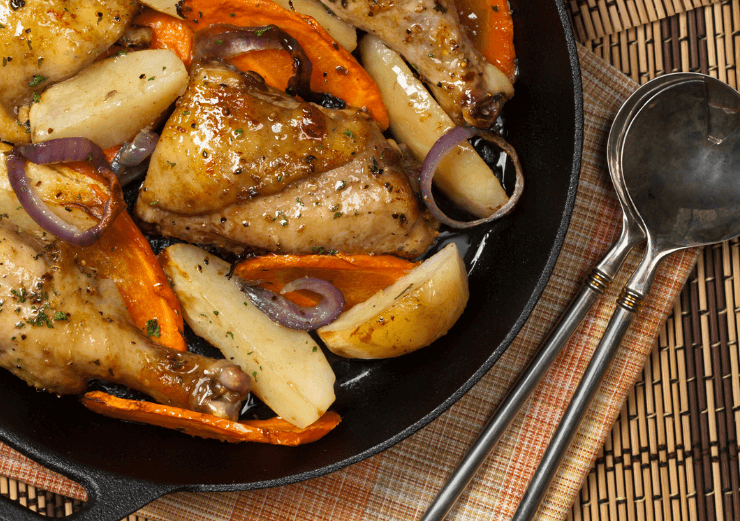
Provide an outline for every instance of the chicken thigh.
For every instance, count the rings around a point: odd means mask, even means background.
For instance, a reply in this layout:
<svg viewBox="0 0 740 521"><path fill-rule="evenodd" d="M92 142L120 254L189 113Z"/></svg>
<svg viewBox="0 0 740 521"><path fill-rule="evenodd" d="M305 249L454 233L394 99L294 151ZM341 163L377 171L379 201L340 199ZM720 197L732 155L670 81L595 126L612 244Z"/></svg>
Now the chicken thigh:
<svg viewBox="0 0 740 521"><path fill-rule="evenodd" d="M403 56L418 72L442 107L458 125L466 124L481 128L488 128L494 123L505 100L514 95L513 87L506 75L484 58L464 33L460 25L454 0L320 0L323 4L343 20L378 37L388 46Z"/></svg>
<svg viewBox="0 0 740 521"><path fill-rule="evenodd" d="M0 365L36 388L59 394L77 394L85 391L89 379L95 378L122 384L145 393L163 403L235 420L251 386L251 378L232 363L169 349L156 344L134 326L117 289L111 281L97 278L94 271L77 266L70 249L55 242L45 246L29 235L18 230L18 226L0 217Z"/></svg>
<svg viewBox="0 0 740 521"><path fill-rule="evenodd" d="M191 83L164 128L139 195L135 212L141 220L155 225L157 232L197 243L208 243L239 253L247 248L286 253L308 253L335 249L350 253L390 253L413 258L423 253L436 239L436 223L421 207L405 173L400 168L400 158L369 117L356 109L332 110L300 101L267 86L258 75L242 73L216 61L193 66Z"/></svg>
<svg viewBox="0 0 740 521"><path fill-rule="evenodd" d="M24 117L19 121L18 107L33 102L33 94L42 91L52 84L67 79L91 63L121 37L134 14L140 9L139 3L126 0L49 0L17 1L1 0L0 5L0 57L2 64L0 79L0 139L12 142L28 142L30 138Z"/></svg>

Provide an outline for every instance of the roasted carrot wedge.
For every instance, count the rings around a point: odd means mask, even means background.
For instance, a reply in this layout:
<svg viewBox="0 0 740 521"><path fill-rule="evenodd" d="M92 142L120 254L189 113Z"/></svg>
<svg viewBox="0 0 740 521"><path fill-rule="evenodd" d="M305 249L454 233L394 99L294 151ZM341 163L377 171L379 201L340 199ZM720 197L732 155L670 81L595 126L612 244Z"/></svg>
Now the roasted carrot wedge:
<svg viewBox="0 0 740 521"><path fill-rule="evenodd" d="M411 271L418 263L388 255L346 255L339 253L333 255L268 255L247 259L236 266L234 274L246 280L260 281L260 287L278 292L290 281L304 277L314 277L329 281L343 293L345 300L345 310L367 299L379 291L393 284L397 279ZM318 303L318 296L304 290L285 294L288 299L301 306L312 306Z"/></svg>
<svg viewBox="0 0 740 521"><path fill-rule="evenodd" d="M349 105L361 108L365 107L384 131L388 125L388 115L377 86L372 79L351 54L342 47L311 17L292 12L269 0L186 0L181 7L187 18L186 22L194 32L216 24L228 24L238 26L252 26L275 25L288 33L302 45L312 63L311 88L316 91L327 92L342 99ZM253 70L263 76L268 84L284 90L292 72L291 59L287 53L280 51L260 51L239 56L232 63L243 70Z"/></svg>
<svg viewBox="0 0 740 521"><path fill-rule="evenodd" d="M188 69L191 62L193 32L185 21L176 18L147 8L133 20L132 24L142 26L151 27L153 34L151 49L168 49L174 52L183 62Z"/></svg>
<svg viewBox="0 0 740 521"><path fill-rule="evenodd" d="M156 342L162 345L185 352L188 348L182 335L183 321L178 300L174 294L162 269L153 253L150 245L128 213L124 210L105 232L97 243L90 247L77 249L78 257L97 269L100 277L112 280L121 294L135 324Z"/></svg>
<svg viewBox="0 0 740 521"><path fill-rule="evenodd" d="M513 83L516 73L516 59L513 41L513 23L509 6L508 0L464 0L458 4L461 24L468 30L466 32L480 52L485 56L488 61L499 68Z"/></svg>
<svg viewBox="0 0 740 521"><path fill-rule="evenodd" d="M82 403L92 411L114 418L154 425L176 430L198 437L211 438L234 443L248 441L278 445L296 446L318 440L339 424L341 419L337 413L328 411L310 426L300 429L280 418L264 420L245 420L238 422L231 421L214 416L150 402L137 401L119 398L100 391L93 391L85 394L81 399Z"/></svg>
<svg viewBox="0 0 740 521"><path fill-rule="evenodd" d="M127 212L123 211L95 244L86 248L74 248L78 259L97 269L100 277L112 280L116 285L136 326L140 328L157 343L181 351L186 351L187 347L182 334L184 327L179 303L171 287L148 242ZM78 162L66 165L93 178L97 175L88 163ZM105 195L92 190L89 196L99 204L104 203ZM104 151L109 160L114 156L117 148Z"/></svg>

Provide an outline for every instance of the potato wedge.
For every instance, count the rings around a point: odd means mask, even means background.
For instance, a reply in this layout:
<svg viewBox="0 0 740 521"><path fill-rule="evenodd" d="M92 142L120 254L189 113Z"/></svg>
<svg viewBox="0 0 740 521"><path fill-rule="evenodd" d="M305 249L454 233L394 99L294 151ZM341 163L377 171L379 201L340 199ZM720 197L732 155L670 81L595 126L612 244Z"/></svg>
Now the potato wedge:
<svg viewBox="0 0 740 521"><path fill-rule="evenodd" d="M307 427L321 417L335 399L334 388L335 376L323 353L308 333L283 327L275 323L250 303L235 282L225 277L229 270L229 264L195 246L183 244L169 246L160 256L162 266L173 284L173 288L181 304L185 320L196 333L221 350L226 357L236 363L254 379L253 392L282 418L301 428Z"/></svg>
<svg viewBox="0 0 740 521"><path fill-rule="evenodd" d="M182 62L172 51L160 49L134 52L97 62L70 79L52 86L41 95L38 102L33 104L30 113L32 141L39 142L61 137L86 137L105 149L132 139L141 129L153 123L185 90L189 80L189 76Z"/></svg>
<svg viewBox="0 0 740 521"><path fill-rule="evenodd" d="M469 295L467 273L462 259L455 244L451 243L384 290L339 316L334 322L319 329L318 334L332 352L342 357L371 359L394 357L414 351L431 343L438 338L447 333L461 315L467 303Z"/></svg>
<svg viewBox="0 0 740 521"><path fill-rule="evenodd" d="M390 130L398 141L407 145L417 159L422 162L433 144L449 129L455 126L453 122L416 77L398 54L384 45L377 37L366 35L362 40L359 47L364 66L379 88L390 117ZM492 171L469 144L465 142L441 161L434 179L434 184L457 205L478 217L488 217L508 201L508 197Z"/></svg>
<svg viewBox="0 0 740 521"><path fill-rule="evenodd" d="M343 21L334 14L330 12L323 4L315 0L273 0L285 9L310 16L316 20L342 47L351 52L357 47L357 32L355 27Z"/></svg>
<svg viewBox="0 0 740 521"><path fill-rule="evenodd" d="M181 0L139 0L140 3L152 9L177 18L182 19L178 7L182 3Z"/></svg>

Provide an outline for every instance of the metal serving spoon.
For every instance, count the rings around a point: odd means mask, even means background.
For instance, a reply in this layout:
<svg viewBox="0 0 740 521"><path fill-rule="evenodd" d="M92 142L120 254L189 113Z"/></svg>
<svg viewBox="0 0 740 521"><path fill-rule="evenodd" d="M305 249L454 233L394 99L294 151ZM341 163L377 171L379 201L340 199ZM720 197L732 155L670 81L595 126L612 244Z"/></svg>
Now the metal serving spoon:
<svg viewBox="0 0 740 521"><path fill-rule="evenodd" d="M444 518L485 460L510 423L524 404L529 396L590 309L609 285L631 249L646 238L641 222L624 190L618 190L617 195L623 211L621 236L589 274L583 287L550 333L547 339L509 393L503 400L476 441L423 517L421 521L438 521ZM634 92L622 106L614 120L607 144L607 157L614 185L622 184L616 175L620 168L622 145L626 130L637 113L647 101L666 88L690 79L696 79L696 75L688 73L679 73L659 77L647 83Z"/></svg>
<svg viewBox="0 0 740 521"><path fill-rule="evenodd" d="M635 314L639 311L661 261L668 255L681 249L721 242L740 235L740 98L740 94L717 79L702 75L694 74L661 90L642 102L636 113L614 137L614 146L609 161L615 186L622 199L630 202L647 238L644 257L618 298L617 307L604 334L514 517L515 521L533 519L556 471Z"/></svg>

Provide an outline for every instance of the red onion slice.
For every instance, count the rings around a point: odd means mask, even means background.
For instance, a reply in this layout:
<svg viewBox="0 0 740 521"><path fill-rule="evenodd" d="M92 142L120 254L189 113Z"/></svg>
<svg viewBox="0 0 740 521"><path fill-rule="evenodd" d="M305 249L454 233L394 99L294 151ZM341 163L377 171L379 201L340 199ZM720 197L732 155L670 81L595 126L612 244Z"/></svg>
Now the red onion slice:
<svg viewBox="0 0 740 521"><path fill-rule="evenodd" d="M344 308L345 301L341 292L329 282L321 279L307 277L295 280L285 285L281 293L286 293L300 289L312 291L322 296L322 300L316 306L310 307L299 306L277 293L258 287L255 282L247 281L236 277L240 287L254 305L275 322L288 328L308 331L316 329L330 323L337 318Z"/></svg>
<svg viewBox="0 0 740 521"><path fill-rule="evenodd" d="M7 156L6 161L9 180L21 204L30 217L47 231L65 242L82 247L90 246L98 240L106 228L113 222L125 205L120 184L115 174L111 171L102 149L86 138L61 138L39 143L15 147ZM86 230L82 230L58 217L44 202L29 181L25 168L27 160L37 164L43 164L82 161L89 161L99 174L105 178L109 185L110 195L104 206L103 216L97 224Z"/></svg>
<svg viewBox="0 0 740 521"><path fill-rule="evenodd" d="M193 42L193 62L209 57L216 57L222 59L229 59L248 52L258 50L285 50L290 54L293 65L293 74L288 82L286 92L292 95L297 95L305 100L324 105L329 104L335 108L345 108L344 101L325 93L313 92L310 87L310 81L312 70L312 62L299 42L282 29L273 25L254 27L239 27L227 24L216 24L194 34Z"/></svg>
<svg viewBox="0 0 740 521"><path fill-rule="evenodd" d="M524 181L521 165L515 150L504 139L490 131L470 127L456 126L444 133L431 148L424 160L420 177L420 183L423 199L428 209L440 222L453 228L462 229L468 228L493 221L500 218L510 212L515 206L523 191ZM476 135L498 146L509 156L515 166L516 178L514 191L507 202L490 216L472 221L457 221L444 214L435 202L432 193L432 181L438 164L444 157L455 149L457 145Z"/></svg>
<svg viewBox="0 0 740 521"><path fill-rule="evenodd" d="M118 175L124 167L130 167L137 166L143 162L155 149L159 136L155 133L148 130L141 130L134 138L131 142L125 142L118 151L110 166L111 170Z"/></svg>

